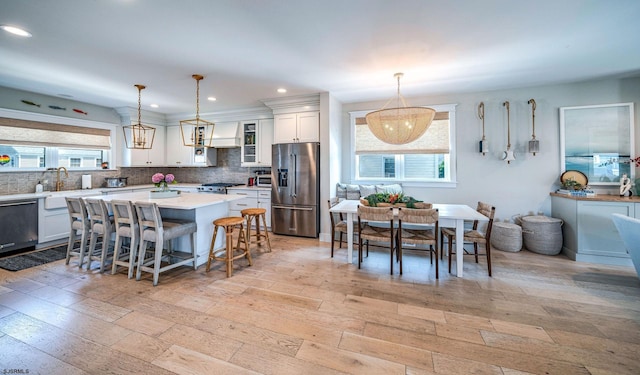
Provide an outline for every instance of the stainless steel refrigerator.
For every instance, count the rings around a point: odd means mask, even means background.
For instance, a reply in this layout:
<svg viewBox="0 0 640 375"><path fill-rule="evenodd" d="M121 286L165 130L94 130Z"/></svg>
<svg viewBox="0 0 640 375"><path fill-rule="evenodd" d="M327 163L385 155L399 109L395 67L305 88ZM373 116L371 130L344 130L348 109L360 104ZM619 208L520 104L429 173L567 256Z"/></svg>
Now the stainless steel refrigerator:
<svg viewBox="0 0 640 375"><path fill-rule="evenodd" d="M272 149L272 224L272 233L308 237L318 237L320 227L319 186L319 168L320 162L319 153L320 149L319 143L308 143L273 144Z"/></svg>

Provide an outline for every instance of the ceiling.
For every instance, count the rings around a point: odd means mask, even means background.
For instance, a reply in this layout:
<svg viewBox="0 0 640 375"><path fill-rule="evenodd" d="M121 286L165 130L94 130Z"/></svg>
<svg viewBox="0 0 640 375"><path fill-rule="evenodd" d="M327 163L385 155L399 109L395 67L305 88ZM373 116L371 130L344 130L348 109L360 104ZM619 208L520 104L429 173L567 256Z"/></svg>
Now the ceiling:
<svg viewBox="0 0 640 375"><path fill-rule="evenodd" d="M604 78L640 75L640 0L482 0L180 0L17 0L0 2L0 23L23 27L34 35L24 39L0 31L0 86L40 93L108 107L137 107L138 94L134 84L145 84L141 102L144 109L167 114L195 113L196 83L191 74L205 75L200 84L200 113L211 113L263 106L261 99L329 92L343 103L388 99L396 94L395 72L405 72L400 91L406 96L482 91ZM285 95L275 92L279 86L289 90ZM206 101L206 96L216 96L217 102ZM160 105L157 109L147 107L153 103Z"/></svg>

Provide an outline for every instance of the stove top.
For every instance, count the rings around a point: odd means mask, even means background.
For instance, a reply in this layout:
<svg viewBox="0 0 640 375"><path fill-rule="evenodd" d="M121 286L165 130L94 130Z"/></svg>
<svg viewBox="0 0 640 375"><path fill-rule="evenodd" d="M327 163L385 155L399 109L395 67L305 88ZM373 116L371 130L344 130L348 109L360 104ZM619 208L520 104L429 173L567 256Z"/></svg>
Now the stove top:
<svg viewBox="0 0 640 375"><path fill-rule="evenodd" d="M206 183L202 184L202 186L209 187L229 187L245 185L241 183L230 183L218 182L216 183Z"/></svg>

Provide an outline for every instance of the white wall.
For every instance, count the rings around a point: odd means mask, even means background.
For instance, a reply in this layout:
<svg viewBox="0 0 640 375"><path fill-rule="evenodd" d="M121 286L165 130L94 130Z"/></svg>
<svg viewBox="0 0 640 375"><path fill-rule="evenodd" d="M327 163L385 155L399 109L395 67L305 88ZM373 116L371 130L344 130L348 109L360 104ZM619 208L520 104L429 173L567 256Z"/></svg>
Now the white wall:
<svg viewBox="0 0 640 375"><path fill-rule="evenodd" d="M549 215L551 211L549 193L559 188L559 176L563 171L560 166L559 121L559 107L618 103L623 102L635 102L635 134L640 134L640 107L640 77L625 79L617 79L486 92L406 98L409 105L456 104L457 128L456 140L457 156L457 184L456 188L406 187L406 193L429 202L467 204L473 207L481 200L496 205L496 217L501 220L510 219L515 215L542 212ZM385 104L381 101L343 104L341 136L343 140L342 181L352 183L351 142L349 127L349 112L379 109ZM498 157L506 149L507 139L506 112L502 104L507 99L511 104L511 143L516 152L516 161L509 165ZM532 132L530 105L526 102L532 98L537 102L536 115L536 137L540 142L540 152L533 156L526 151ZM482 100L485 104L485 134L490 143L491 152L485 156L477 152L482 133L481 122L477 116L477 106ZM640 151L640 142L636 136L636 156ZM617 191L617 187L613 190L598 190L599 193Z"/></svg>
<svg viewBox="0 0 640 375"><path fill-rule="evenodd" d="M328 199L336 195L336 183L340 181L342 174L342 152L341 125L342 107L341 103L328 93L322 93L320 96L320 121L321 159L320 172L321 176L320 197L320 219L321 223L320 234L320 240L326 242L330 241L330 235L331 231L327 203Z"/></svg>

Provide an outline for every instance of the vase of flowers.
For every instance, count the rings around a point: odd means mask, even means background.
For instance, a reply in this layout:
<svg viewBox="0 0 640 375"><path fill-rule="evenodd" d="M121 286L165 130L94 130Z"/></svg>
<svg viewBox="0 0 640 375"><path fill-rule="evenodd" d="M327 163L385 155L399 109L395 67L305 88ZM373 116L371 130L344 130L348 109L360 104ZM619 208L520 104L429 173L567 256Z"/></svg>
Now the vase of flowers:
<svg viewBox="0 0 640 375"><path fill-rule="evenodd" d="M173 174L167 174L165 175L161 173L155 173L152 177L152 181L158 189L160 191L169 191L169 189L168 185L170 184L177 183Z"/></svg>

